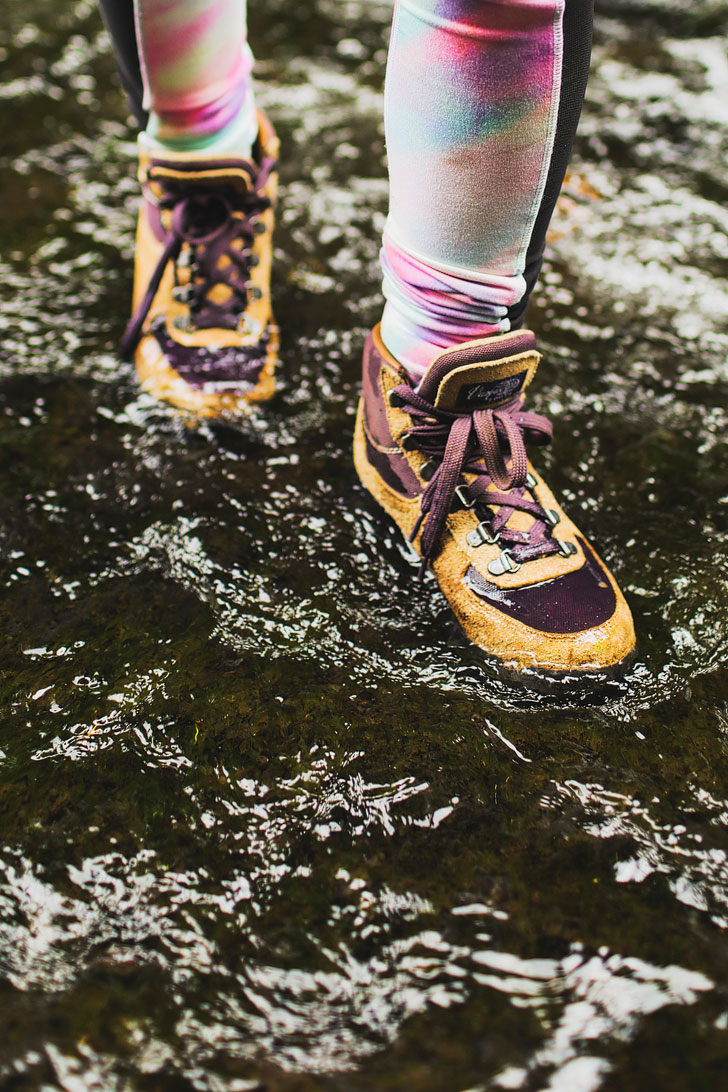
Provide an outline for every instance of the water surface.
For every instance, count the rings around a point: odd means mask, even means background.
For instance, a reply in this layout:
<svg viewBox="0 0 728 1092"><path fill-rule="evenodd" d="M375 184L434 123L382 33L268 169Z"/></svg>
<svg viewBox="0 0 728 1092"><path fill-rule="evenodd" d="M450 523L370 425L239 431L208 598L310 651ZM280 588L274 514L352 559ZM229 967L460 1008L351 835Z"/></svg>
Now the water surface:
<svg viewBox="0 0 728 1092"><path fill-rule="evenodd" d="M0 620L6 640L0 714L0 1088L155 1092L481 1092L504 1089L563 1092L714 1091L728 1059L728 453L728 211L728 15L723 2L599 2L594 66L572 172L554 224L551 252L529 317L545 353L532 404L556 418L556 442L543 459L551 483L612 566L634 609L640 654L628 678L597 695L529 688L492 677L462 636L433 580L420 587L398 535L358 484L349 455L362 342L379 309L377 254L387 195L380 99L391 4L275 1L250 14L262 101L284 142L274 304L285 336L277 398L237 427L192 426L143 395L115 349L128 315L135 205L134 138L94 4L8 0L1 64L0 343Z"/></svg>

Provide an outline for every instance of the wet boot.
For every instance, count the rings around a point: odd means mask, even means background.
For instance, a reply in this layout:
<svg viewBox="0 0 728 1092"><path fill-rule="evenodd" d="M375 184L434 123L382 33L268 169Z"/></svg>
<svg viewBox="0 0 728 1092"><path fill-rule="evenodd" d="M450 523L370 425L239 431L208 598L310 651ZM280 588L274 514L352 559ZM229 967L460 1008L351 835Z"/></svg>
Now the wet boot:
<svg viewBox="0 0 728 1092"><path fill-rule="evenodd" d="M549 443L552 429L548 419L524 408L524 392L540 361L533 333L523 330L469 342L443 352L432 363L417 387L383 345L378 326L369 337L364 351L363 390L357 418L354 449L355 465L362 483L399 526L422 558L421 571L430 565L467 637L486 653L515 670L532 669L549 674L609 671L625 663L636 645L631 613L611 573L566 514L527 457L525 446Z"/></svg>
<svg viewBox="0 0 728 1092"><path fill-rule="evenodd" d="M127 356L133 356L142 387L156 397L201 416L216 416L241 410L272 395L279 339L270 304L270 275L277 172L278 140L268 119L259 112L259 136L250 159L206 158L204 152L183 152L152 156L142 150L139 173L143 194L137 232L133 304L134 313L121 346Z"/></svg>

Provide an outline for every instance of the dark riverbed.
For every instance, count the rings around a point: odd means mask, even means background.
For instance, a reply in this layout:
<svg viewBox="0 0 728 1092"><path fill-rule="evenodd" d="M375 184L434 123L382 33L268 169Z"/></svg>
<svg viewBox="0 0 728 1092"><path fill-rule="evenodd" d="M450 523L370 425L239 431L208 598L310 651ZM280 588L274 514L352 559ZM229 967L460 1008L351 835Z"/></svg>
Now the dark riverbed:
<svg viewBox="0 0 728 1092"><path fill-rule="evenodd" d="M728 1061L728 294L728 69L724 2L598 2L594 66L571 179L531 318L546 354L532 402L557 420L548 478L614 569L635 613L640 655L628 679L599 695L536 691L492 678L462 637L432 579L419 589L407 551L355 478L350 453L361 344L379 309L377 248L387 202L380 103L390 3L271 0L250 15L263 105L279 126L284 152L275 300L284 338L279 395L239 427L192 427L142 394L115 349L128 315L135 202L134 141L95 4L7 0L0 53L0 504L0 622L6 643L0 687L0 1089L81 1092L478 1092L517 1089L533 1092L716 1092Z"/></svg>

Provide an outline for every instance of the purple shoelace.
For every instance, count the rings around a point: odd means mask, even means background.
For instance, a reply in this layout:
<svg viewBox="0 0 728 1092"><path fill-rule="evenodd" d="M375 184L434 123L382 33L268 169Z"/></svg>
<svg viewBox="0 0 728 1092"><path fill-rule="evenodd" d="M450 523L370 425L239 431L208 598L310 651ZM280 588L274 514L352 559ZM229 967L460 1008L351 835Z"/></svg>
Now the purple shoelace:
<svg viewBox="0 0 728 1092"><path fill-rule="evenodd" d="M164 242L164 247L145 294L127 327L121 345L124 356L130 356L141 338L143 326L168 264L177 263L184 243L190 246L189 281L176 289L184 291L184 300L190 307L190 328L213 328L236 329L252 288L249 279L249 270L257 262L251 246L262 225L256 218L272 204L261 191L275 166L275 159L265 157L260 165L244 164L251 177L250 189L242 193L233 186L216 185L204 190L199 184L190 187L181 182L165 182L165 192L159 202L160 210L171 210L171 223ZM215 302L208 297L211 290L217 284L230 288L230 295L222 302Z"/></svg>
<svg viewBox="0 0 728 1092"><path fill-rule="evenodd" d="M575 551L572 545L553 538L552 531L559 516L543 507L534 497L526 452L526 444L546 445L552 439L552 424L543 415L522 409L524 398L520 395L498 408L455 412L445 411L435 407L407 384L402 384L390 391L390 402L410 415L413 423L407 434L404 445L407 450L418 449L431 459L424 469L432 472L421 498L421 510L410 537L412 542L422 527L420 577L433 555L454 502L475 508L480 516L485 508L489 510L474 532L473 544L498 542L506 559L503 572L526 561L558 553L569 554ZM527 532L507 527L515 511L527 512L535 520ZM462 476L466 472L477 476L467 485Z"/></svg>

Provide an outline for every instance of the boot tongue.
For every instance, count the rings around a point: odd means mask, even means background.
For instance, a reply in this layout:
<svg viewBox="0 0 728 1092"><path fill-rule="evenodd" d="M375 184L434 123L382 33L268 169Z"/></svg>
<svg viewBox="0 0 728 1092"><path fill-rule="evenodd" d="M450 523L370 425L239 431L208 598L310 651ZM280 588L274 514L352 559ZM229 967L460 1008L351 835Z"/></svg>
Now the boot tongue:
<svg viewBox="0 0 728 1092"><path fill-rule="evenodd" d="M253 189L253 182L259 169L250 161L239 159L217 159L205 160L199 156L187 155L168 159L154 158L148 163L147 180L153 191L158 188L160 196L165 186L181 184L187 189L208 189L219 187L233 188L246 193Z"/></svg>
<svg viewBox="0 0 728 1092"><path fill-rule="evenodd" d="M436 408L451 412L459 412L498 407L510 401L524 390L533 377L540 359L534 334L526 329L469 342L444 352L437 356L423 377L417 389L420 394Z"/></svg>

